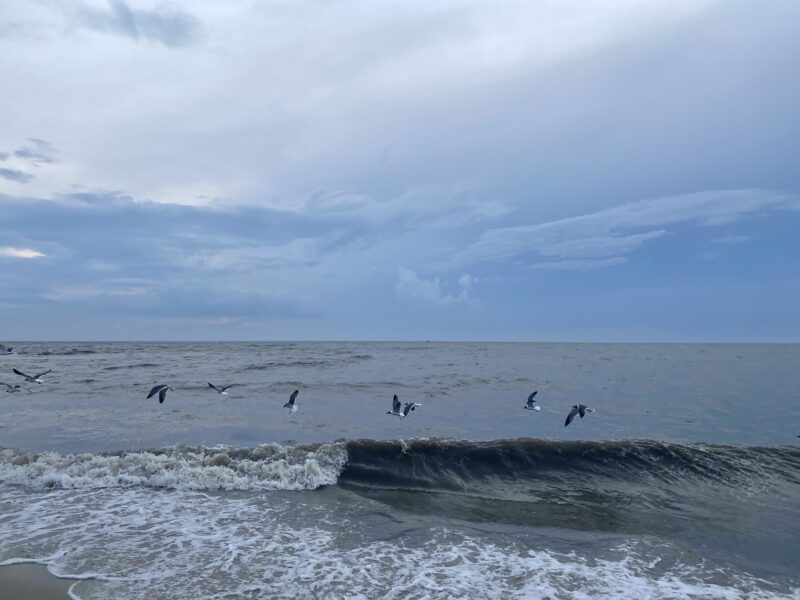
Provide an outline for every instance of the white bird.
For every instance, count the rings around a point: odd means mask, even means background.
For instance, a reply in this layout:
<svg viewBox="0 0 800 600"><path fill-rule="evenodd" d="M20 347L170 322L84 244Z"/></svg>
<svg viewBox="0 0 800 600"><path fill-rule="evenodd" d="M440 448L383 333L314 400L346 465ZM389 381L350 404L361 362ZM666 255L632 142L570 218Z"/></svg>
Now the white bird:
<svg viewBox="0 0 800 600"><path fill-rule="evenodd" d="M153 387L150 391L146 399L153 397L157 392L159 396L159 404L163 403L165 400L166 394L168 390L174 391L175 390L168 385L164 384L160 384Z"/></svg>
<svg viewBox="0 0 800 600"><path fill-rule="evenodd" d="M11 347L7 347L2 344L0 344L0 355L5 354L7 354L6 355L15 353L15 348Z"/></svg>
<svg viewBox="0 0 800 600"><path fill-rule="evenodd" d="M24 373L14 368L13 371L15 374L25 377L26 382L33 383L37 383L41 384L42 382L41 377L51 372L52 369L46 371L35 375L36 376L31 376Z"/></svg>
<svg viewBox="0 0 800 600"><path fill-rule="evenodd" d="M573 406L565 421L565 427L569 425L572 422L576 415L580 415L581 419L585 416L586 412L594 412L594 409L589 408L582 404L578 404Z"/></svg>
<svg viewBox="0 0 800 600"><path fill-rule="evenodd" d="M523 408L530 410L539 411L540 407L535 405L536 400L535 399L536 394L537 396L538 390L536 390L529 395L526 404Z"/></svg>
<svg viewBox="0 0 800 600"><path fill-rule="evenodd" d="M422 405L418 403L406 402L404 408L403 413L403 417L407 417L411 411L414 411L416 407L420 407Z"/></svg>
<svg viewBox="0 0 800 600"><path fill-rule="evenodd" d="M12 385L4 382L0 382L0 385L5 385L7 389L5 390L9 393L15 393L24 390L29 391L27 392L32 393L30 389L26 387L21 386L20 384L16 384Z"/></svg>
<svg viewBox="0 0 800 600"><path fill-rule="evenodd" d="M300 390L295 390L290 396L289 401L285 403L283 407L289 409L289 413L295 413L298 409L296 403L296 399Z"/></svg>
<svg viewBox="0 0 800 600"><path fill-rule="evenodd" d="M218 394L223 395L228 395L228 390L236 384L232 384L219 388L211 383L209 381L208 386L215 390Z"/></svg>
<svg viewBox="0 0 800 600"><path fill-rule="evenodd" d="M401 403L396 393L393 397L392 406L392 411L387 411L386 415L387 414L400 417L402 419L405 415L401 411Z"/></svg>

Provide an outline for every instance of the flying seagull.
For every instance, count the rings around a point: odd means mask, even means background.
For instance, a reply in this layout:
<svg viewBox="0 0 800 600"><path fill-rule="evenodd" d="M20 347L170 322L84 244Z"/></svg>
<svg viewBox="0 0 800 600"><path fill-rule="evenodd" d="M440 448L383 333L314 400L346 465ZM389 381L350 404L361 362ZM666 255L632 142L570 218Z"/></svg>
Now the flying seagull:
<svg viewBox="0 0 800 600"><path fill-rule="evenodd" d="M416 407L420 407L422 405L418 403L407 402L404 406L403 413L403 417L407 417L411 411L414 411Z"/></svg>
<svg viewBox="0 0 800 600"><path fill-rule="evenodd" d="M228 395L228 390L236 384L232 384L219 388L216 386L209 382L208 386L215 390L218 394L223 395Z"/></svg>
<svg viewBox="0 0 800 600"><path fill-rule="evenodd" d="M573 406L565 421L565 427L569 425L573 420L576 415L580 415L581 419L585 416L586 412L593 412L594 410L582 404L578 404Z"/></svg>
<svg viewBox="0 0 800 600"><path fill-rule="evenodd" d="M526 404L523 408L530 410L539 411L540 407L535 405L536 400L535 399L536 394L537 396L538 390L536 390L529 395Z"/></svg>
<svg viewBox="0 0 800 600"><path fill-rule="evenodd" d="M26 382L33 383L37 383L41 384L42 382L41 377L51 372L53 370L51 369L33 376L28 375L14 368L13 371L15 374L25 377Z"/></svg>
<svg viewBox="0 0 800 600"><path fill-rule="evenodd" d="M290 396L289 401L285 403L283 407L289 409L289 413L297 412L296 399L300 390L295 390Z"/></svg>
<svg viewBox="0 0 800 600"><path fill-rule="evenodd" d="M11 347L7 347L2 344L0 344L0 354L12 354L15 352L15 348Z"/></svg>
<svg viewBox="0 0 800 600"><path fill-rule="evenodd" d="M21 386L20 384L16 384L12 385L4 382L0 382L0 385L5 385L7 389L5 390L9 393L14 393L22 391L23 389L31 393L32 393L30 389L26 387Z"/></svg>
<svg viewBox="0 0 800 600"><path fill-rule="evenodd" d="M387 414L400 417L402 419L405 415L401 411L401 403L396 393L393 397L392 406L392 411L387 411L386 415Z"/></svg>
<svg viewBox="0 0 800 600"><path fill-rule="evenodd" d="M150 391L146 399L153 397L157 392L159 396L159 404L163 403L165 400L166 394L168 390L174 391L175 390L168 385L164 384L160 384L153 387Z"/></svg>

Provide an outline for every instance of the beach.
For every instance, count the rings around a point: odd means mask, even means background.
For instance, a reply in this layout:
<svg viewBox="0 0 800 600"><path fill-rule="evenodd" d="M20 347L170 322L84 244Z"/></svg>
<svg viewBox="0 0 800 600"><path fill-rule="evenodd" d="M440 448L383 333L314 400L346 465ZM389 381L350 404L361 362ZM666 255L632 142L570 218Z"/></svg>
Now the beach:
<svg viewBox="0 0 800 600"><path fill-rule="evenodd" d="M0 600L20 600L24 599L37 600L66 600L68 596L68 589L74 582L73 580L57 578L48 572L46 566L30 563L20 563L20 564L0 566Z"/></svg>

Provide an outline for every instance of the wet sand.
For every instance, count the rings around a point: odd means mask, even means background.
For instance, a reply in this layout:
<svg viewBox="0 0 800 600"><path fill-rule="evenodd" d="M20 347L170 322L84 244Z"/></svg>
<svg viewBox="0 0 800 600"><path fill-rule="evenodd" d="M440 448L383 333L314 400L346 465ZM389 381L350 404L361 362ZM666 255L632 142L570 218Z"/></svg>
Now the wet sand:
<svg viewBox="0 0 800 600"><path fill-rule="evenodd" d="M49 573L44 565L28 563L0 566L0 600L69 600L68 589L76 580L58 578Z"/></svg>

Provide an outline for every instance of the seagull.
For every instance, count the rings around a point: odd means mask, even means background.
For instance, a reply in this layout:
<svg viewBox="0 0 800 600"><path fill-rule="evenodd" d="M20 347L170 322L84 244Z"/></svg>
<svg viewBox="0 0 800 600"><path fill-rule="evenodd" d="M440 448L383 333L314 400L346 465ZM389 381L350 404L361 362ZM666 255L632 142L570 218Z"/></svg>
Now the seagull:
<svg viewBox="0 0 800 600"><path fill-rule="evenodd" d="M401 403L396 393L393 397L392 406L392 411L387 411L386 415L387 414L400 417L402 419L405 415L401 411Z"/></svg>
<svg viewBox="0 0 800 600"><path fill-rule="evenodd" d="M163 403L165 400L166 394L168 390L174 391L175 390L168 385L164 384L160 384L153 387L150 391L146 399L153 397L157 392L159 396L159 404Z"/></svg>
<svg viewBox="0 0 800 600"><path fill-rule="evenodd" d="M411 411L414 411L416 407L420 407L422 405L418 403L407 402L404 406L403 413L403 417L407 417Z"/></svg>
<svg viewBox="0 0 800 600"><path fill-rule="evenodd" d="M576 415L580 415L581 419L585 416L586 412L594 412L594 409L588 407L582 404L578 404L573 406L565 421L565 427L569 425L573 420Z"/></svg>
<svg viewBox="0 0 800 600"><path fill-rule="evenodd" d="M523 408L530 410L539 411L540 407L535 405L536 400L535 399L536 394L537 396L538 390L536 390L529 395L526 404Z"/></svg>
<svg viewBox="0 0 800 600"><path fill-rule="evenodd" d="M2 354L6 354L6 355L15 353L15 348L11 347L7 347L2 344L0 344L0 355Z"/></svg>
<svg viewBox="0 0 800 600"><path fill-rule="evenodd" d="M12 385L4 382L0 382L0 385L5 385L7 389L5 390L9 393L14 393L22 391L23 389L31 393L32 393L30 389L26 387L21 386L20 384L16 384Z"/></svg>
<svg viewBox="0 0 800 600"><path fill-rule="evenodd" d="M297 411L296 400L299 390L295 390L290 396L289 402L285 403L283 407L289 409L289 413L293 413Z"/></svg>
<svg viewBox="0 0 800 600"><path fill-rule="evenodd" d="M15 374L25 377L26 382L33 383L37 383L41 384L42 382L41 377L51 372L52 369L38 374L34 376L30 376L14 368L13 371Z"/></svg>
<svg viewBox="0 0 800 600"><path fill-rule="evenodd" d="M233 384L225 386L221 388L219 388L211 383L209 381L208 386L215 390L218 394L223 395L228 395L228 390L236 384Z"/></svg>

